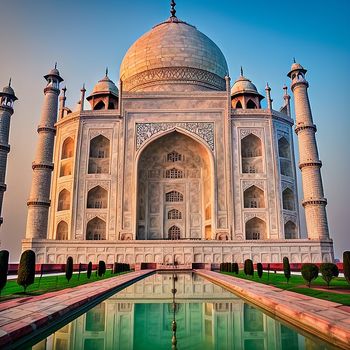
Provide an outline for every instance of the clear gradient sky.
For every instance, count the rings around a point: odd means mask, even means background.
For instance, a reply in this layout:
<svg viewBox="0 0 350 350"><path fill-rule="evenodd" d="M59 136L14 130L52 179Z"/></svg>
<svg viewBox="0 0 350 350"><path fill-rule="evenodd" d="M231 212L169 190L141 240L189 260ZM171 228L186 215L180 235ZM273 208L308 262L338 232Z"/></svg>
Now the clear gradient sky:
<svg viewBox="0 0 350 350"><path fill-rule="evenodd" d="M349 182L350 176L350 110L349 106L350 60L350 0L326 1L275 0L271 1L205 0L200 1L176 0L178 17L194 25L213 40L222 50L227 59L232 80L239 76L239 67L243 65L245 75L254 82L262 95L267 80L272 89L274 108L278 110L282 103L282 85L289 82L286 76L294 57L309 71L307 77L310 83L309 93L315 122L318 128L317 134L325 191L329 204L327 208L331 235L335 243L336 256L340 257L344 249L350 250L349 208L350 190ZM10 250L10 261L18 261L21 240L24 236L27 210L26 204L31 182L31 163L34 158L37 136L36 129L39 119L45 81L42 76L57 62L68 89L68 106L73 107L79 98L81 85L85 82L88 92L104 74L105 66L109 67L110 77L118 82L120 63L129 46L146 31L169 16L169 0L100 1L92 0L2 0L0 15L0 87L6 85L11 75L18 99L12 119L10 139L11 149L8 160L7 183L3 213L4 223L0 229L1 248Z"/></svg>

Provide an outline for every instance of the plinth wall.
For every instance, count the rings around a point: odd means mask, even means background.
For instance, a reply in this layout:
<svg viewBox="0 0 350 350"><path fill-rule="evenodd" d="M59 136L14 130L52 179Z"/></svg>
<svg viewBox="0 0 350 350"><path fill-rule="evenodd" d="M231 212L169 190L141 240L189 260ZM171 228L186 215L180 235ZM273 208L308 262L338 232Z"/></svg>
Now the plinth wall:
<svg viewBox="0 0 350 350"><path fill-rule="evenodd" d="M22 244L22 250L31 249L36 253L37 263L65 263L68 256L72 256L75 263L97 263L100 259L108 263L121 262L132 263L150 262L165 263L173 263L174 259L179 264L188 264L194 262L212 263L229 262L236 262L241 263L246 259L251 258L254 263L282 262L284 256L288 257L291 263L324 262L332 262L334 259L333 244L332 240L323 240L325 241L303 239L293 240L241 241L189 240L157 240L107 241L66 241L31 239L23 239Z"/></svg>

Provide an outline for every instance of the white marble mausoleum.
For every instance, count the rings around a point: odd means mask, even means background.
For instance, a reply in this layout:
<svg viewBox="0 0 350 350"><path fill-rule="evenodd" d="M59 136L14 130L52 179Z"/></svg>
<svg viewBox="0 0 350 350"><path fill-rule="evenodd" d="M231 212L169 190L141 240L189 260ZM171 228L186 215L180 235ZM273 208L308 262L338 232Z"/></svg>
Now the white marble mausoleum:
<svg viewBox="0 0 350 350"><path fill-rule="evenodd" d="M316 128L313 121L307 92L306 69L294 62L289 73L295 108L295 116L291 115L290 96L284 87L284 106L273 110L268 84L264 97L243 73L235 80L230 79L228 65L222 52L216 44L192 25L178 19L173 8L169 19L155 26L132 45L121 62L119 87L106 74L87 95L82 87L79 105L71 109L66 106L66 88L60 90L61 76L56 67L45 76L47 82L38 133L38 144L33 166L33 180L28 202L28 217L23 249L34 249L39 262L64 263L69 255L77 262L141 262L176 263L238 261L251 258L256 262L280 262L287 255L291 262L317 262L333 260L333 243L329 236L319 158L315 136ZM301 232L298 209L297 171L301 171L307 232ZM293 140L293 131L297 133L300 163L296 167ZM261 102L265 97L267 107L262 109Z"/></svg>

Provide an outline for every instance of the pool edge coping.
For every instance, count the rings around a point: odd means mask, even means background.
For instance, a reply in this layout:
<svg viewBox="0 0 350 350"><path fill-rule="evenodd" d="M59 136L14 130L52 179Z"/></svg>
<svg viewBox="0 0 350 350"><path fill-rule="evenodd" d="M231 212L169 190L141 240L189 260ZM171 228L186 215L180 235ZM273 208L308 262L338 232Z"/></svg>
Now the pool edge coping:
<svg viewBox="0 0 350 350"><path fill-rule="evenodd" d="M315 311L301 311L299 306L289 302L283 303L271 297L261 294L261 291L265 289L265 294L274 290L278 290L282 293L285 291L276 287L262 284L252 281L243 280L233 276L225 275L212 271L200 269L192 270L202 277L226 289L276 317L319 338L344 349L350 349L350 323L343 327L325 319L324 315L322 319ZM343 305L336 303L327 301L289 291L294 297L304 301L311 300L316 302L333 304L338 305ZM333 311L350 315L347 311L341 310L341 312L334 307ZM249 284L253 289L248 291L244 284ZM233 280L226 282L224 276ZM254 286L260 291L260 295L257 290L254 293Z"/></svg>

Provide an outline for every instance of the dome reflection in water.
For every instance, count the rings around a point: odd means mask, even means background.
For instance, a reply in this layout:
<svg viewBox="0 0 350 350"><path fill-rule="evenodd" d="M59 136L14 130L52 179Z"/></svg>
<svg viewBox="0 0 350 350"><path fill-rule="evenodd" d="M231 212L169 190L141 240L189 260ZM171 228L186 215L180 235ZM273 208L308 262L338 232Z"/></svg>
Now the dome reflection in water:
<svg viewBox="0 0 350 350"><path fill-rule="evenodd" d="M228 291L192 273L158 273L138 282L109 298L37 344L31 348L36 350L53 349L58 350L73 349L96 350L104 349L108 350L113 349L127 350L136 349L144 350L173 349L221 349L269 350L278 349L288 350L309 349L332 349L318 340L305 337L293 329L275 320Z"/></svg>

